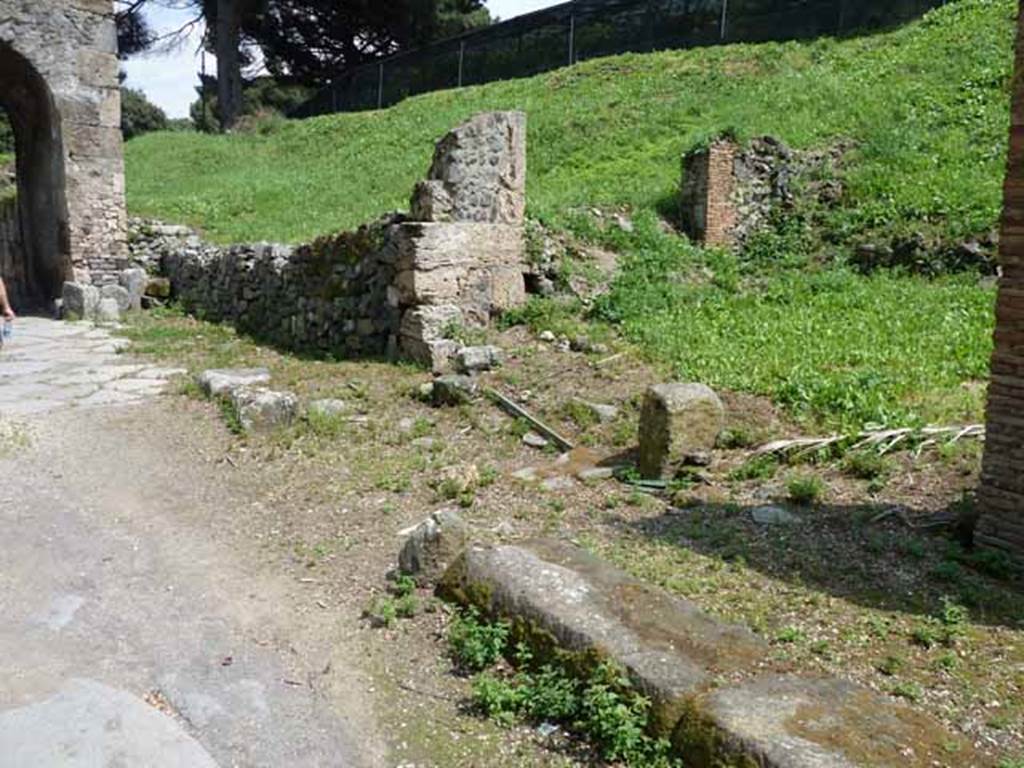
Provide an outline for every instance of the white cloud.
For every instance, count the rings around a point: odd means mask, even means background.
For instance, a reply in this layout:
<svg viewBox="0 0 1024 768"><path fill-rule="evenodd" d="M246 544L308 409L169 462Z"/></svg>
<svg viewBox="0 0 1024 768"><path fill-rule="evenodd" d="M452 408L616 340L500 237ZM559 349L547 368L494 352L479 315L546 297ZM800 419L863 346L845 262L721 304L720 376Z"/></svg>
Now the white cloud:
<svg viewBox="0 0 1024 768"><path fill-rule="evenodd" d="M560 0L487 0L487 5L492 14L504 20L533 11L559 4Z"/></svg>

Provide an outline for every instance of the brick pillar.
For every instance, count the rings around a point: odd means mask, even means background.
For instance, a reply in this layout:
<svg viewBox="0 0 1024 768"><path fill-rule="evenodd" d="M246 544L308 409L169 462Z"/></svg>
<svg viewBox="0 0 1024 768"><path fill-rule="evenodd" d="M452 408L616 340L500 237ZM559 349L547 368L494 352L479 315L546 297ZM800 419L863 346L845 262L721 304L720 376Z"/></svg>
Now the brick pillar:
<svg viewBox="0 0 1024 768"><path fill-rule="evenodd" d="M1007 176L1005 181L1000 256L1002 271L997 298L995 340L988 397L986 442L981 483L978 495L980 516L974 538L980 544L1002 548L1024 558L1024 13L1018 16L1018 35Z"/></svg>
<svg viewBox="0 0 1024 768"><path fill-rule="evenodd" d="M681 194L681 216L684 229L695 242L710 246L731 246L735 244L735 230L738 218L734 199L735 181L735 160L739 149L736 143L730 139L718 139L705 148L690 153L683 158L683 178Z"/></svg>

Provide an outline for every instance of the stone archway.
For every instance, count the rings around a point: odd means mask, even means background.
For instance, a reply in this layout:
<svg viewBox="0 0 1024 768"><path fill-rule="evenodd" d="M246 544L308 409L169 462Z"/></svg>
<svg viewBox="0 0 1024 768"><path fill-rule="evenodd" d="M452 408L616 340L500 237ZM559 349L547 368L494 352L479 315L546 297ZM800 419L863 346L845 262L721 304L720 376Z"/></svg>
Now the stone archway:
<svg viewBox="0 0 1024 768"><path fill-rule="evenodd" d="M18 190L16 205L0 206L0 267L16 302L46 304L60 295L64 280L101 284L115 281L126 264L123 155L120 128L120 97L112 0L36 0L8 3L0 17L0 101L11 120L15 135Z"/></svg>

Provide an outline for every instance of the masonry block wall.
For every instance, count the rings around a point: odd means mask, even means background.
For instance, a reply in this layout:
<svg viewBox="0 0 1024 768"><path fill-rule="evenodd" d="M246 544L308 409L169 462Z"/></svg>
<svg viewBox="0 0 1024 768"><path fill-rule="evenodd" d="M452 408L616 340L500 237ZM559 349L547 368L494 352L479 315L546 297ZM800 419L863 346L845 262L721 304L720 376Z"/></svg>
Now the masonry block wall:
<svg viewBox="0 0 1024 768"><path fill-rule="evenodd" d="M1019 16L1008 166L1004 190L1004 205L1000 243L1000 258L1002 269L996 308L995 348L992 360L988 399L986 441L981 482L978 494L979 518L974 540L979 543L1008 550L1024 559L1024 12Z"/></svg>
<svg viewBox="0 0 1024 768"><path fill-rule="evenodd" d="M488 113L475 117L440 140L428 178L415 188L411 216L392 215L353 232L341 233L298 247L269 244L218 247L205 244L187 230L157 226L133 235L132 253L144 264L158 257L177 297L190 309L288 347L353 354L401 354L443 371L460 345L449 337L457 327L486 326L494 314L525 302L525 117L519 113Z"/></svg>
<svg viewBox="0 0 1024 768"><path fill-rule="evenodd" d="M37 0L5 3L0 18L0 101L11 116L17 145L18 176L24 263L16 290L46 300L59 296L63 281L73 279L83 282L116 282L118 271L126 267L124 185L116 34L111 0Z"/></svg>
<svg viewBox="0 0 1024 768"><path fill-rule="evenodd" d="M681 217L684 229L694 241L705 245L729 247L735 244L735 232L738 217L735 196L735 165L739 149L736 143L727 139L719 139L704 147L687 154L683 160L683 180L681 194Z"/></svg>

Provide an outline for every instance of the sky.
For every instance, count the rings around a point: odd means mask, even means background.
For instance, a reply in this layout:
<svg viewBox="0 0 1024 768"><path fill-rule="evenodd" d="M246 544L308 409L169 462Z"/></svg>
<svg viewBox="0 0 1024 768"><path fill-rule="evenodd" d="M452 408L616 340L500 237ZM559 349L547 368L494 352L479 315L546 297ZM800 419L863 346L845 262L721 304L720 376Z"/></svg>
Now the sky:
<svg viewBox="0 0 1024 768"><path fill-rule="evenodd" d="M202 31L199 27L191 30L180 45L169 51L160 50L136 57L123 64L127 74L126 85L142 90L150 100L162 108L171 118L186 117L191 102L195 100L201 61L197 52ZM505 20L521 14L558 4L561 0L488 0L486 4L493 15ZM147 17L153 29L161 35L181 28L192 17L189 12L154 6ZM213 72L216 67L214 59L207 54L207 70Z"/></svg>

